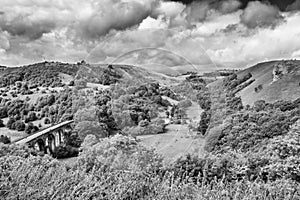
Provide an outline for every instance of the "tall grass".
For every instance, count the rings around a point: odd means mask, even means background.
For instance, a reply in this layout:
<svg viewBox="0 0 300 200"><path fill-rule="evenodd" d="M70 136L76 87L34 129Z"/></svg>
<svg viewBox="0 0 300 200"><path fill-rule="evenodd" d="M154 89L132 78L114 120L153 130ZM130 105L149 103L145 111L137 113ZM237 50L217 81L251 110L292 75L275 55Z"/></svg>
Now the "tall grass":
<svg viewBox="0 0 300 200"><path fill-rule="evenodd" d="M200 179L196 180L189 177L181 178L176 178L171 171L163 174L146 171L108 170L102 167L95 167L87 173L81 165L67 166L49 157L35 157L23 158L16 156L6 156L0 158L0 199L6 200L21 199L80 199L84 200L89 199L113 199L117 200L124 199L154 199L158 200L171 199L203 199L214 200L218 199L247 200L253 199L266 200L288 199L295 200L300 199L300 186L294 182L286 180L279 180L274 182L266 183L260 181L250 182L246 180L227 182L220 180L215 180L208 183L203 183Z"/></svg>

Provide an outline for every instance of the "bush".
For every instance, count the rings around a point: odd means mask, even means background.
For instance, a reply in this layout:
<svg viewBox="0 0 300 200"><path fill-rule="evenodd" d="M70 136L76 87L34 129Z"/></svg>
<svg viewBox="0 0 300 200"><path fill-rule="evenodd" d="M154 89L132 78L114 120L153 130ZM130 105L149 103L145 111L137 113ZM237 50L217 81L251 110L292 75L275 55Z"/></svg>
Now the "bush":
<svg viewBox="0 0 300 200"><path fill-rule="evenodd" d="M25 129L25 124L20 120L19 120L15 122L14 125L15 129L18 131L24 131Z"/></svg>
<svg viewBox="0 0 300 200"><path fill-rule="evenodd" d="M240 155L230 154L214 156L209 155L202 158L187 156L179 160L174 164L166 168L162 166L162 159L153 150L149 150L141 146L134 138L118 135L113 137L94 142L82 149L77 159L72 164L58 161L48 156L34 156L33 150L24 146L0 144L0 167L2 179L1 192L1 199L15 199L18 192L22 194L22 199L50 199L54 197L58 199L99 199L155 199L159 200L168 199L206 199L210 200L219 199L230 199L234 200L245 199L267 199L280 200L285 199L296 200L300 199L300 184L294 181L283 179L265 182L259 179L252 181L239 175L250 172L257 162L250 162L249 168L243 168L248 156L241 157ZM54 191L54 185L49 183L59 183ZM30 190L23 187L30 184ZM5 181L9 179L9 184Z"/></svg>
<svg viewBox="0 0 300 200"><path fill-rule="evenodd" d="M74 80L71 80L68 85L69 86L74 86L75 84Z"/></svg>
<svg viewBox="0 0 300 200"><path fill-rule="evenodd" d="M35 112L31 111L33 112L29 112L28 117L25 118L25 123L31 122L37 120L38 118Z"/></svg>
<svg viewBox="0 0 300 200"><path fill-rule="evenodd" d="M255 92L258 93L263 89L263 87L261 83L260 85L257 86L259 87L255 87Z"/></svg>
<svg viewBox="0 0 300 200"><path fill-rule="evenodd" d="M0 119L0 128L2 127L6 127L5 126L2 119Z"/></svg>
<svg viewBox="0 0 300 200"><path fill-rule="evenodd" d="M11 141L9 137L1 135L0 138L0 143L7 144L11 143Z"/></svg>
<svg viewBox="0 0 300 200"><path fill-rule="evenodd" d="M29 124L28 122L28 124L25 128L25 133L30 134L32 134L38 131L40 129L32 123L31 121Z"/></svg>
<svg viewBox="0 0 300 200"><path fill-rule="evenodd" d="M51 123L50 119L46 117L44 120L44 124L51 124Z"/></svg>
<svg viewBox="0 0 300 200"><path fill-rule="evenodd" d="M78 148L73 147L68 145L61 145L57 147L54 152L53 155L56 158L66 158L78 156L79 152Z"/></svg>
<svg viewBox="0 0 300 200"><path fill-rule="evenodd" d="M0 110L0 118L4 118L8 117L7 111L7 107L1 107Z"/></svg>
<svg viewBox="0 0 300 200"><path fill-rule="evenodd" d="M7 128L10 129L14 129L14 123L17 121L12 117L10 117L6 125Z"/></svg>

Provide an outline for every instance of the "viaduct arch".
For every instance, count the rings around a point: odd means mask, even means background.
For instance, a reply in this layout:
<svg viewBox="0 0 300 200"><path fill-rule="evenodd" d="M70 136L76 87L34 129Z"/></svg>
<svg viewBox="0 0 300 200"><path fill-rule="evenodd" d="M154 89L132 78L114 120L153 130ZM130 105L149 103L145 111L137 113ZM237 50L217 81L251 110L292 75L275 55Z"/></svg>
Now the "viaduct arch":
<svg viewBox="0 0 300 200"><path fill-rule="evenodd" d="M47 128L31 135L21 139L17 141L15 141L15 144L25 145L26 144L30 147L31 147L41 152L43 152L52 155L57 147L64 142L66 134L70 133L71 129L71 124L75 121L71 120L70 121L66 121Z"/></svg>

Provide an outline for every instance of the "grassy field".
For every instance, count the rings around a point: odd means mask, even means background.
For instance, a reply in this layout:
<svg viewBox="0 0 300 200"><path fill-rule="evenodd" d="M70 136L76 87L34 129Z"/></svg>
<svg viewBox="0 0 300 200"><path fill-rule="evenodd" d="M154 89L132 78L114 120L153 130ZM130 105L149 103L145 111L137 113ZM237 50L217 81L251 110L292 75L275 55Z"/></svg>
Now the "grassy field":
<svg viewBox="0 0 300 200"><path fill-rule="evenodd" d="M242 99L244 105L253 105L254 102L258 100L264 100L268 102L274 102L278 100L289 100L298 98L300 95L300 88L299 84L300 80L300 62L296 62L295 65L299 65L294 67L293 72L287 74L283 76L280 80L273 82L273 73L274 65L280 61L276 61L274 62L262 63L249 68L238 73L238 76L243 76L248 73L250 73L254 76L251 78L256 80L253 83L241 91L238 95L240 95ZM256 93L254 89L260 85L262 86L262 90Z"/></svg>
<svg viewBox="0 0 300 200"><path fill-rule="evenodd" d="M138 136L138 138L143 145L149 148L154 148L157 153L163 155L165 163L170 163L187 154L195 154L199 156L204 155L204 146L205 140L201 137L196 135L196 133L189 129L189 123L185 124L171 124L166 127L166 133L162 134L154 135ZM192 102L192 106L191 106L186 109L187 121L194 124L200 121L200 117L202 110L196 102Z"/></svg>

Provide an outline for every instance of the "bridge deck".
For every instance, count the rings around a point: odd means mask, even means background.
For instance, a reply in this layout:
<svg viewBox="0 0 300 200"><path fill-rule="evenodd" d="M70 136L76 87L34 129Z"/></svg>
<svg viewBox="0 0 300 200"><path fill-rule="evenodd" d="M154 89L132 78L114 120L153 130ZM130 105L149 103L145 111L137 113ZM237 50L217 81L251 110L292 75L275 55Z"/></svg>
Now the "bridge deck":
<svg viewBox="0 0 300 200"><path fill-rule="evenodd" d="M51 132L57 129L59 129L59 128L72 123L73 122L75 121L71 120L69 121L62 122L53 126L47 128L38 132L21 139L17 141L15 141L15 144L24 144L33 140L38 137L43 135L49 132Z"/></svg>

